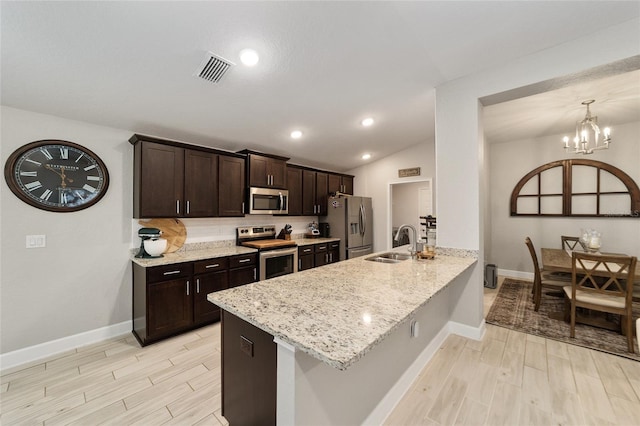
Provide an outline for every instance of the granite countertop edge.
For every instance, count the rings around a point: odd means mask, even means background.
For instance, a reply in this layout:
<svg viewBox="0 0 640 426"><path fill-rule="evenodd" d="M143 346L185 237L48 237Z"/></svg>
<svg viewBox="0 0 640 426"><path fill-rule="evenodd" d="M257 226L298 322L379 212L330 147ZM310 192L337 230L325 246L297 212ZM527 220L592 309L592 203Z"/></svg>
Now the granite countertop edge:
<svg viewBox="0 0 640 426"><path fill-rule="evenodd" d="M429 303L431 299L445 289L460 275L477 263L477 257L469 256L454 256L440 255L445 257L455 258L462 263L456 266L455 271L447 273L447 282L435 287L431 293L423 299L415 300L408 309L402 312L402 316L372 338L363 340L364 344L356 348L348 356L333 356L286 334L280 329L260 320L232 303L227 303L223 295L214 292L208 296L208 300L234 315L274 336L301 351L339 370L346 370L359 360L415 315L417 311ZM340 263L320 267L326 271L340 264L344 267L347 262ZM429 265L430 260L412 260L411 262L419 262L425 265ZM360 259L353 259L348 262L370 262ZM396 267L400 265L386 265L383 267ZM324 321L321 317L316 321ZM313 281L309 277L307 281ZM253 286L259 283L249 285ZM433 283L425 283L428 285Z"/></svg>

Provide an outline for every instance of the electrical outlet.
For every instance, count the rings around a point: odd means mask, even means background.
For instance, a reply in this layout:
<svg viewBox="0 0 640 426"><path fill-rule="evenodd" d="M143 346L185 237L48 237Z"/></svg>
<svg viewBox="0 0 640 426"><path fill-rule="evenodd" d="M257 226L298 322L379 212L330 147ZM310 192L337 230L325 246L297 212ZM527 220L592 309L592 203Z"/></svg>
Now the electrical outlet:
<svg viewBox="0 0 640 426"><path fill-rule="evenodd" d="M26 238L26 248L41 248L46 247L46 235L27 235Z"/></svg>
<svg viewBox="0 0 640 426"><path fill-rule="evenodd" d="M240 351L244 353L250 357L253 357L253 342L245 337L241 335L240 338Z"/></svg>
<svg viewBox="0 0 640 426"><path fill-rule="evenodd" d="M417 320L412 320L410 324L410 336L413 338L418 337L419 333L419 324Z"/></svg>

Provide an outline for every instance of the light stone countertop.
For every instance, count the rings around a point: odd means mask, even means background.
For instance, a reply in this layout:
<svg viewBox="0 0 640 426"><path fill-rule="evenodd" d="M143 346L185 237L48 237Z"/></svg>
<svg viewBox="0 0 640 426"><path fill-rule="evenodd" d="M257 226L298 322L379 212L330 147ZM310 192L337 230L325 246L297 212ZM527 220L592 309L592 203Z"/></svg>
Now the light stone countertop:
<svg viewBox="0 0 640 426"><path fill-rule="evenodd" d="M340 238L335 238L331 237L327 238L320 237L316 238L296 238L294 239L295 243L299 246L303 246L310 245L326 243L331 242L340 241Z"/></svg>
<svg viewBox="0 0 640 426"><path fill-rule="evenodd" d="M188 244L176 252L164 254L162 258L146 258L144 259L135 257L139 250L138 248L132 250L131 260L141 266L146 267L160 266L178 263L238 255L250 253L255 253L259 250L253 248L236 246L234 240L225 240L225 241ZM340 241L340 238L304 238L300 235L292 240L299 246L327 243L327 242Z"/></svg>
<svg viewBox="0 0 640 426"><path fill-rule="evenodd" d="M477 262L477 257L461 251L451 250L452 255L439 254L432 260L408 260L393 264L368 261L363 257L340 262L235 288L209 294L207 299L229 312L335 368L344 370L356 362L414 314L421 307L462 273ZM405 245L394 250L406 254Z"/></svg>
<svg viewBox="0 0 640 426"><path fill-rule="evenodd" d="M135 254L138 250L131 256L131 260L141 266L148 267L160 266L178 263L223 257L253 253L257 253L257 249L239 246L232 246L203 248L195 250L177 251L173 253L168 253L159 258L135 258Z"/></svg>

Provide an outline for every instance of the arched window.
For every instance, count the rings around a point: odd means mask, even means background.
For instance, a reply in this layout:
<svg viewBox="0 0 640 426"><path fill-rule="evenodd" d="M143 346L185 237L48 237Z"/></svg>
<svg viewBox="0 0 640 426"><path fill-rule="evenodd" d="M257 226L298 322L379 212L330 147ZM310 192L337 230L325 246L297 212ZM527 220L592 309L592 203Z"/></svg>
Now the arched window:
<svg viewBox="0 0 640 426"><path fill-rule="evenodd" d="M510 204L511 216L567 216L590 217L640 217L640 189L633 179L621 170L609 164L593 160L570 159L555 161L536 168L523 177L513 189Z"/></svg>

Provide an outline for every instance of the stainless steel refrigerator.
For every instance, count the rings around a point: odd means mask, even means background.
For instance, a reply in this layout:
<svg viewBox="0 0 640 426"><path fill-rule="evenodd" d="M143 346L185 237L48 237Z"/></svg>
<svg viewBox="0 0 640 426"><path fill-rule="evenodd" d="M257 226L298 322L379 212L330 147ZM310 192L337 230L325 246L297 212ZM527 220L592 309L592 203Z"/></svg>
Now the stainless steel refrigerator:
<svg viewBox="0 0 640 426"><path fill-rule="evenodd" d="M372 253L373 247L373 226L372 199L368 197L350 196L344 196L336 198L330 198L328 202L328 211L326 220L329 224L331 237L340 238L340 259L342 260L354 258Z"/></svg>

